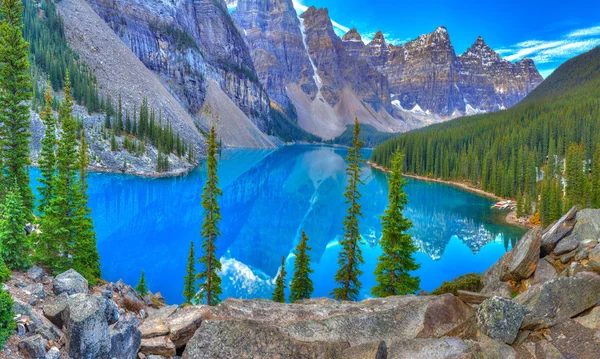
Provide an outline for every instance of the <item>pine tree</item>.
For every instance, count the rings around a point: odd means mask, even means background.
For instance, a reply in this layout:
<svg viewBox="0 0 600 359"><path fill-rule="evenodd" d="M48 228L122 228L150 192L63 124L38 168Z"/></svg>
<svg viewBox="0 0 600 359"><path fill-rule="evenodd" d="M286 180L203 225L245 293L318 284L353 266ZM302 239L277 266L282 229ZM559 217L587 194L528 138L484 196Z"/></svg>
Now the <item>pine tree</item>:
<svg viewBox="0 0 600 359"><path fill-rule="evenodd" d="M524 207L523 196L520 192L517 197L516 210L516 214L517 218L521 218L524 214Z"/></svg>
<svg viewBox="0 0 600 359"><path fill-rule="evenodd" d="M335 299L340 300L357 300L361 287L361 283L359 277L362 273L359 267L364 261L362 257L362 251L360 247L362 240L360 236L358 222L358 217L362 216L361 209L359 202L360 197L359 186L363 184L360 177L362 171L361 166L364 161L360 151L364 144L360 139L360 125L357 118L355 120L352 145L348 150L348 155L346 159L348 163L346 173L348 177L348 184L344 195L348 206L348 212L344 220L344 237L340 242L342 248L340 252L338 260L339 268L335 276L335 280L339 285L332 293Z"/></svg>
<svg viewBox="0 0 600 359"><path fill-rule="evenodd" d="M52 182L53 193L41 223L42 234L36 249L36 254L40 262L55 273L64 271L73 266L69 256L72 252L72 247L77 237L75 218L76 209L75 205L79 190L77 186L77 163L76 138L77 125L72 116L72 109L73 103L71 92L70 80L67 72L64 93L64 100L61 106L59 115L60 131L60 139L57 143L56 156L56 173Z"/></svg>
<svg viewBox="0 0 600 359"><path fill-rule="evenodd" d="M287 274L285 268L285 258L286 257L282 256L282 261L281 268L277 276L275 289L272 296L272 299L274 302L285 303L285 283Z"/></svg>
<svg viewBox="0 0 600 359"><path fill-rule="evenodd" d="M41 176L39 179L40 185L38 188L40 199L38 209L43 216L52 196L52 185L54 178L56 162L55 152L56 142L56 132L55 119L52 112L52 97L49 83L45 95L45 108L41 115L41 119L45 127L44 136L42 140L42 147L39 160L39 168Z"/></svg>
<svg viewBox="0 0 600 359"><path fill-rule="evenodd" d="M81 274L88 280L89 284L94 285L101 276L100 261L96 243L96 235L91 215L91 210L88 205L87 184L87 175L86 171L90 161L87 144L85 140L85 134L84 129L81 130L80 143L78 154L79 180L75 187L76 192L74 198L75 215L74 222L74 226L77 236L74 240L72 253L73 261L73 268Z"/></svg>
<svg viewBox="0 0 600 359"><path fill-rule="evenodd" d="M289 299L291 303L304 299L310 299L314 289L312 280L310 278L310 274L314 272L310 265L310 259L308 252L312 249L308 245L308 238L303 230L300 243L297 246L295 250L294 272L290 287L290 295Z"/></svg>
<svg viewBox="0 0 600 359"><path fill-rule="evenodd" d="M27 210L22 202L18 187L16 183L9 190L4 200L2 208L3 217L0 221L0 250L1 258L10 269L17 270L22 270L27 268L30 264L29 255L30 248L29 241L25 233L25 227L27 215Z"/></svg>
<svg viewBox="0 0 600 359"><path fill-rule="evenodd" d="M194 242L192 240L190 243L190 249L188 257L188 261L186 269L186 274L184 278L184 288L183 295L186 303L191 305L196 293L195 283L196 281L195 258L194 246Z"/></svg>
<svg viewBox="0 0 600 359"><path fill-rule="evenodd" d="M23 37L23 3L19 0L3 0L0 5L0 124L2 128L2 144L4 162L1 167L6 168L6 184L12 187L16 183L28 219L33 217L34 197L29 184L29 176L28 167L30 163L29 143L30 139L30 111L28 102L32 96L32 86L29 68L29 45Z"/></svg>
<svg viewBox="0 0 600 359"><path fill-rule="evenodd" d="M141 296L146 296L149 290L149 289L146 282L144 269L143 271L142 269L141 276L135 289Z"/></svg>
<svg viewBox="0 0 600 359"><path fill-rule="evenodd" d="M392 157L392 172L388 179L389 194L388 198L389 204L382 217L382 237L379 244L382 249L375 271L377 285L372 288L371 293L377 297L383 297L413 293L419 289L420 279L409 274L421 266L415 262L413 255L419 249L414 245L411 235L406 232L412 227L412 223L402 215L408 201L404 188L406 181L402 176L404 156L398 153Z"/></svg>
<svg viewBox="0 0 600 359"><path fill-rule="evenodd" d="M219 296L222 292L221 285L221 279L218 274L221 269L221 264L216 257L216 243L217 239L220 235L219 224L221 217L218 198L222 193L218 186L217 163L217 155L216 132L214 127L212 127L208 138L207 161L207 179L203 189L202 200L202 204L204 211L204 217L201 234L204 239L202 243L203 255L199 260L203 270L198 273L199 287L201 296L206 299L207 305L217 305L220 301Z"/></svg>

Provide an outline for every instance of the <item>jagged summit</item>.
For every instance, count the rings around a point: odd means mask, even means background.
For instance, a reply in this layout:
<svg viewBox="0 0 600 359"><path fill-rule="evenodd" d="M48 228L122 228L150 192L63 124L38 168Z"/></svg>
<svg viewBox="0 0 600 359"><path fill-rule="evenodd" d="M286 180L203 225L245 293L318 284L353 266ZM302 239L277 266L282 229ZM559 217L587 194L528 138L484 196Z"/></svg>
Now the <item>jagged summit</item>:
<svg viewBox="0 0 600 359"><path fill-rule="evenodd" d="M379 46L386 45L385 39L383 34L381 30L379 30L375 35L369 44L369 46Z"/></svg>
<svg viewBox="0 0 600 359"><path fill-rule="evenodd" d="M356 28L352 28L345 34L344 35L342 38L343 41L361 41L362 43L362 38L360 34L358 32Z"/></svg>
<svg viewBox="0 0 600 359"><path fill-rule="evenodd" d="M470 47L461 55L461 59L475 58L480 59L483 63L488 65L492 63L502 61L502 60L498 53L497 53L487 45L482 37L478 36L474 44Z"/></svg>

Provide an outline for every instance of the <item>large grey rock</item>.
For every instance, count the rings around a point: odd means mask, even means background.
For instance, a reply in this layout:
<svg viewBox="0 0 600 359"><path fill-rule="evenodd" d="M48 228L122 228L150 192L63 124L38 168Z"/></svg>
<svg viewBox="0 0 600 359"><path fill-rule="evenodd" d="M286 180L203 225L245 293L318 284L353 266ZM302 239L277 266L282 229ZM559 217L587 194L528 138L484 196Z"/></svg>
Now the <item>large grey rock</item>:
<svg viewBox="0 0 600 359"><path fill-rule="evenodd" d="M589 277L560 277L544 283L525 292L516 297L514 300L528 309L523 322L522 328L534 330L547 328L573 317L578 314L594 306L600 298L600 277Z"/></svg>
<svg viewBox="0 0 600 359"><path fill-rule="evenodd" d="M169 326L167 322L167 318L177 311L178 307L175 305L167 306L155 311L141 324L139 328L141 332L142 338L150 338L167 335L170 331Z"/></svg>
<svg viewBox="0 0 600 359"><path fill-rule="evenodd" d="M187 344L182 359L257 358L296 358L300 359L309 358L324 358L339 359L343 358L343 353L350 345L345 341L302 341L296 340L282 332L275 326L255 321L205 321Z"/></svg>
<svg viewBox="0 0 600 359"><path fill-rule="evenodd" d="M347 349L341 354L344 359L387 359L387 346L384 340L379 342L368 343L351 347Z"/></svg>
<svg viewBox="0 0 600 359"><path fill-rule="evenodd" d="M529 230L510 252L504 263L504 270L501 279L505 281L509 280L518 281L529 278L535 271L540 255L541 233L539 230Z"/></svg>
<svg viewBox="0 0 600 359"><path fill-rule="evenodd" d="M56 276L54 280L54 288L53 288L55 295L59 295L63 293L70 295L78 293L88 293L88 283L86 279L81 275L73 269L69 269L69 270L63 273Z"/></svg>
<svg viewBox="0 0 600 359"><path fill-rule="evenodd" d="M483 334L477 336L476 340L467 340L466 342L470 344L474 355L472 356L476 359L482 358L489 359L516 359L517 357L515 350L510 346L501 341L494 340L490 338Z"/></svg>
<svg viewBox="0 0 600 359"><path fill-rule="evenodd" d="M399 340L387 343L388 359L473 359L471 346L462 340L454 338L444 338L442 339L411 339Z"/></svg>
<svg viewBox="0 0 600 359"><path fill-rule="evenodd" d="M160 336L162 337L144 338L141 339L139 352L146 355L161 355L166 357L170 357L175 356L176 352L175 346L169 338L164 336ZM230 342L230 346L231 345L236 342Z"/></svg>
<svg viewBox="0 0 600 359"><path fill-rule="evenodd" d="M553 279L557 276L557 272L554 266L544 258L539 260L534 273L532 277L527 280L527 286L529 287L537 285Z"/></svg>
<svg viewBox="0 0 600 359"><path fill-rule="evenodd" d="M73 358L88 359L102 359L107 358L111 347L110 336L106 312L106 299L102 297L78 293L69 297L69 315L66 321L66 346L68 354Z"/></svg>
<svg viewBox="0 0 600 359"><path fill-rule="evenodd" d="M27 358L36 359L45 359L46 353L46 347L47 341L39 335L34 335L24 339L20 341L18 345L19 349Z"/></svg>
<svg viewBox="0 0 600 359"><path fill-rule="evenodd" d="M580 242L572 236L570 236L565 238L559 242L558 243L554 249L553 254L560 256L561 255L566 254L575 250L579 248L580 246Z"/></svg>
<svg viewBox="0 0 600 359"><path fill-rule="evenodd" d="M131 315L128 315L121 318L117 323L110 331L111 350L110 348L109 358L128 359L135 359L141 344L141 334L138 328L137 329L139 322L135 316Z"/></svg>
<svg viewBox="0 0 600 359"><path fill-rule="evenodd" d="M436 338L441 337L445 334L468 320L475 315L475 310L455 296L449 294L440 296L430 301L424 314L423 327L417 336L424 338Z"/></svg>
<svg viewBox="0 0 600 359"><path fill-rule="evenodd" d="M587 328L596 330L600 329L600 306L595 306L590 312L573 319L580 324Z"/></svg>
<svg viewBox="0 0 600 359"><path fill-rule="evenodd" d="M169 316L167 320L170 333L170 338L177 348L184 347L200 326L202 321L203 309L202 307L193 306L189 306L181 309Z"/></svg>
<svg viewBox="0 0 600 359"><path fill-rule="evenodd" d="M560 241L572 232L576 222L577 207L572 207L567 213L554 223L544 230L542 235L541 246L542 252L545 254L551 254L558 242Z"/></svg>
<svg viewBox="0 0 600 359"><path fill-rule="evenodd" d="M67 293L62 293L53 300L47 303L43 306L43 310L44 316L50 320L54 324L61 329L63 327L65 318L68 314L68 306L69 302Z"/></svg>
<svg viewBox="0 0 600 359"><path fill-rule="evenodd" d="M477 310L477 323L482 333L495 340L499 340L508 344L512 344L516 338L524 318L525 312L524 308L520 305L512 300L500 297L493 297L483 302Z"/></svg>
<svg viewBox="0 0 600 359"><path fill-rule="evenodd" d="M44 269L41 268L37 266L32 266L34 267L29 268L27 272L27 277L36 282L41 280L45 274Z"/></svg>
<svg viewBox="0 0 600 359"><path fill-rule="evenodd" d="M576 218L577 222L573 230L573 232L578 240L582 242L593 240L598 240L600 237L600 209L585 209L578 212Z"/></svg>
<svg viewBox="0 0 600 359"><path fill-rule="evenodd" d="M501 280L504 272L504 263L510 255L511 252L506 252L500 259L489 268L485 271L482 277L483 288L480 293L483 295L492 296L499 296L509 298L511 297L511 292L512 290L509 284Z"/></svg>

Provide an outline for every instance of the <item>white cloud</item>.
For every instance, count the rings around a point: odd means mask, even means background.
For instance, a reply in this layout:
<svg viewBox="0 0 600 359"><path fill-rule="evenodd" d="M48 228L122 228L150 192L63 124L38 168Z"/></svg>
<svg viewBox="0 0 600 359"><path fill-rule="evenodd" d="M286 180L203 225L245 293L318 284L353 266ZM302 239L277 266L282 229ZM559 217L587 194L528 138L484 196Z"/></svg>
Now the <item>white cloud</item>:
<svg viewBox="0 0 600 359"><path fill-rule="evenodd" d="M589 28L581 29L573 31L566 36L570 37L584 37L591 36L600 35L600 26L595 26Z"/></svg>
<svg viewBox="0 0 600 359"><path fill-rule="evenodd" d="M600 45L600 25L592 27L574 30L556 39L550 40L529 40L496 50L500 54L508 61L513 61L520 60L526 57L533 59L537 63L548 63L562 61L590 50ZM554 70L545 70L546 76L550 74Z"/></svg>

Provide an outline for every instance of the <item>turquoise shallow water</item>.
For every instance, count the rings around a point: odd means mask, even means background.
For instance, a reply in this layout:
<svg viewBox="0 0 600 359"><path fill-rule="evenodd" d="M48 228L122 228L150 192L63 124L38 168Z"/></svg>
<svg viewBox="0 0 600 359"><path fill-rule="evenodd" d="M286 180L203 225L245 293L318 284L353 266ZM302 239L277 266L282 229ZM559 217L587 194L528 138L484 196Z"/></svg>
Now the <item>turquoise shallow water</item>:
<svg viewBox="0 0 600 359"><path fill-rule="evenodd" d="M315 297L327 296L334 286L333 277L337 268L338 240L342 235L342 222L346 209L343 193L346 184L345 167L346 149L321 146L290 146L275 150L223 150L219 166L220 185L224 192L220 201L223 219L217 254L222 262L223 297L258 298L271 296L282 255L286 257L288 273L293 265L293 249L298 241L301 229L305 230L310 239ZM205 178L205 169L201 167L185 176L165 179L151 179L117 174L91 173L89 180L90 205L97 232L103 278L110 281L121 279L135 286L143 268L152 292L160 291L170 304L182 301L183 280L190 240L194 240L198 252L201 243L200 230L202 219L200 196ZM413 222L412 236L421 251L415 255L422 267L415 273L421 278L421 288L428 291L435 289L441 282L469 272L482 272L492 264L523 235L524 230L502 223L499 212L490 209L492 200L446 185L409 179L406 189L410 201L405 213ZM387 183L385 174L364 165L363 172L362 202L364 216L360 221L360 230L365 242L361 297L367 298L374 281L373 273L380 250L377 243L381 235L380 216L387 205ZM40 172L33 168L30 175L35 178Z"/></svg>

